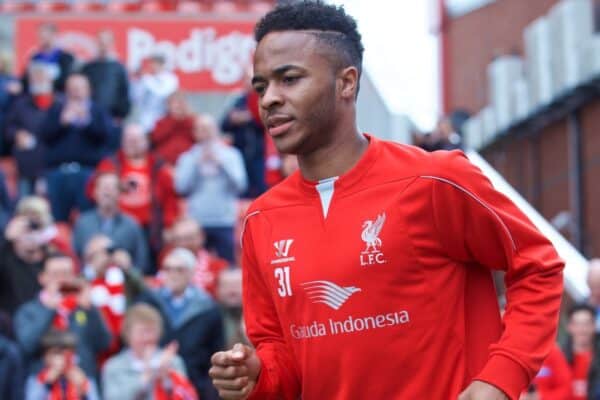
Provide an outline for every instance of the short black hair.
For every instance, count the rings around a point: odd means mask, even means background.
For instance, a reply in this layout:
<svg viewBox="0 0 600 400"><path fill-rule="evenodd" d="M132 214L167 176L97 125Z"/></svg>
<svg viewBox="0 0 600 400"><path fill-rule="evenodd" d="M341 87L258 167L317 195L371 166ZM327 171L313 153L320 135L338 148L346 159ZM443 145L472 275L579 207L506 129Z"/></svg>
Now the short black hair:
<svg viewBox="0 0 600 400"><path fill-rule="evenodd" d="M362 69L362 62L364 49L355 19L347 14L342 6L328 5L319 0L304 0L302 1L281 3L263 17L257 24L255 28L255 39L258 43L268 34L272 32L291 31L297 30L316 31L315 35L323 42L327 44L339 54L340 67L351 65L357 68L360 76Z"/></svg>
<svg viewBox="0 0 600 400"><path fill-rule="evenodd" d="M596 317L596 310L593 306L586 303L579 303L574 305L570 308L569 309L567 314L569 319L576 313L580 311L585 311L589 312L594 320Z"/></svg>

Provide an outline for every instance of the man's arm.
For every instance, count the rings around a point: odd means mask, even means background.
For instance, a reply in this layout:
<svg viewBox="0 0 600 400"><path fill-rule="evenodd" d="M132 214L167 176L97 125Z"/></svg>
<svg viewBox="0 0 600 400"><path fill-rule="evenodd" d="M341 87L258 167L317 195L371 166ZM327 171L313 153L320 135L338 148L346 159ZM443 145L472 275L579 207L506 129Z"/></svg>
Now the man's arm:
<svg viewBox="0 0 600 400"><path fill-rule="evenodd" d="M292 354L292 350L285 341L278 316L269 290L262 277L257 263L254 257L254 246L251 233L252 222L248 220L243 237L243 296L244 316L248 337L255 347L262 366L258 380L250 399L257 400L296 400L300 394L300 380L295 367L296 361Z"/></svg>
<svg viewBox="0 0 600 400"><path fill-rule="evenodd" d="M47 332L50 327L55 314L54 310L46 307L40 303L36 302L31 302L25 304L18 309L15 316L14 325L16 338L22 350L28 357L32 357L38 350L42 336Z"/></svg>
<svg viewBox="0 0 600 400"><path fill-rule="evenodd" d="M474 379L498 387L512 399L516 399L536 373L554 345L557 329L558 315L563 289L562 262L551 244L510 200L495 190L487 178L459 152L441 152L435 156L439 175L420 177L430 181L431 198L434 223L439 237L451 259L466 265L474 263L488 268L507 271L505 277L507 305L503 320L504 330L498 342L490 346L488 359L484 367ZM482 398L474 396L467 399L477 399Z"/></svg>

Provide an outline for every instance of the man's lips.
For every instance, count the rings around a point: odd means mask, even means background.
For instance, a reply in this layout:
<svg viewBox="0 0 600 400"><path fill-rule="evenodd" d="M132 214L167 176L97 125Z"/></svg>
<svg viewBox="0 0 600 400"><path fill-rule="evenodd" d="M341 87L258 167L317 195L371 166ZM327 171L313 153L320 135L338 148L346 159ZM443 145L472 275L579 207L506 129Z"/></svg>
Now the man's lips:
<svg viewBox="0 0 600 400"><path fill-rule="evenodd" d="M288 131L293 123L293 118L288 116L273 116L267 118L267 129L270 136L275 137L283 134Z"/></svg>

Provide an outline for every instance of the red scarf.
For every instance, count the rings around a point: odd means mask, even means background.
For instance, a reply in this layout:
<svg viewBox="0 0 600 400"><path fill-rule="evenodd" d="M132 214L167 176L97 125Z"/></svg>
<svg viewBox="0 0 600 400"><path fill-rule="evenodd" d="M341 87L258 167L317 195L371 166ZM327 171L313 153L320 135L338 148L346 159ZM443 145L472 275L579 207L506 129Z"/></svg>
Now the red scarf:
<svg viewBox="0 0 600 400"><path fill-rule="evenodd" d="M171 382L171 387L168 392L158 380L154 387L154 399L157 400L200 400L199 399L194 388L188 380L183 376L174 371L169 371L168 375Z"/></svg>
<svg viewBox="0 0 600 400"><path fill-rule="evenodd" d="M81 398L78 393L76 386L71 383L63 377L62 377L53 383L52 383L49 391L48 396L45 400L80 400ZM48 384L46 377L48 372L47 369L43 369L38 375L37 378L40 383L44 385ZM87 391L89 387L89 382L86 382L86 387L84 392L88 392Z"/></svg>
<svg viewBox="0 0 600 400"><path fill-rule="evenodd" d="M56 310L56 314L53 321L53 327L59 330L63 331L68 330L69 326L69 318L72 312L76 309L78 305L78 301L77 296L69 295L64 297L59 305Z"/></svg>
<svg viewBox="0 0 600 400"><path fill-rule="evenodd" d="M53 97L52 93L48 93L46 94L42 94L33 96L33 101L34 103L37 107L38 108L42 110L46 110L52 105L53 101Z"/></svg>

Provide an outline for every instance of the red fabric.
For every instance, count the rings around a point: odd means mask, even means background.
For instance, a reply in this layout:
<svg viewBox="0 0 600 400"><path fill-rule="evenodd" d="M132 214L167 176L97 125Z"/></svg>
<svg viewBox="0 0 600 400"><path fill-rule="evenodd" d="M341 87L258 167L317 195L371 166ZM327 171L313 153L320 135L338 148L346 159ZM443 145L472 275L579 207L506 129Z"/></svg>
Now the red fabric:
<svg viewBox="0 0 600 400"><path fill-rule="evenodd" d="M571 386L572 380L569 366L560 348L556 344L544 362L533 382L538 392L540 400L571 400Z"/></svg>
<svg viewBox="0 0 600 400"><path fill-rule="evenodd" d="M592 351L587 352L575 353L571 368L572 380L572 400L587 400L588 376L590 366L592 359Z"/></svg>
<svg viewBox="0 0 600 400"><path fill-rule="evenodd" d="M107 271L104 277L97 278L91 282L91 287L92 299L94 306L98 308L102 314L108 328L111 333L113 338L108 350L102 353L98 359L101 365L111 356L115 354L120 350L121 344L120 338L122 321L123 321L126 305L124 275L121 269L117 267L110 267Z"/></svg>
<svg viewBox="0 0 600 400"><path fill-rule="evenodd" d="M144 196L149 196L148 188L153 189L156 200L162 209L164 226L169 227L178 219L181 214L179 203L179 199L175 191L173 179L173 172L170 166L164 164L157 173L157 182L150 182L152 167L157 161L151 156L148 157L147 168L137 169L130 164L121 151L117 155L120 165L120 177L122 185L127 185L127 178L135 178L139 186L140 192L133 194L121 194L120 199L120 204L122 211L130 215L143 225L147 226L150 221L151 212L150 201L149 197L147 197L148 201L140 201ZM111 156L101 161L96 169L95 176L108 172L117 172L117 168ZM91 196L95 179L90 179L87 190L89 195ZM143 176L144 172L148 175Z"/></svg>
<svg viewBox="0 0 600 400"><path fill-rule="evenodd" d="M171 164L175 164L179 155L189 149L195 142L193 134L193 129L194 121L193 117L189 117L182 119L176 119L168 115L157 122L151 136L151 140L153 147L155 153L166 161Z"/></svg>
<svg viewBox="0 0 600 400"><path fill-rule="evenodd" d="M488 179L459 151L427 153L415 147L381 141L370 136L370 144L358 163L334 182L334 192L326 218L322 212L322 204L314 182L308 182L297 172L256 200L248 211L243 236L243 303L247 333L264 365L251 398L264 400L327 399L454 399L474 380L485 381L501 389L512 400L516 400L535 374L554 345L563 286L562 263L551 244L513 203L494 189ZM508 304L502 321L491 274L491 269L505 270Z"/></svg>
<svg viewBox="0 0 600 400"><path fill-rule="evenodd" d="M53 320L52 325L55 329L62 330L68 330L69 326L69 318L72 312L77 308L78 304L78 300L76 295L68 295L63 297L60 304L56 309L56 313ZM44 296L44 293L40 294Z"/></svg>
<svg viewBox="0 0 600 400"><path fill-rule="evenodd" d="M200 400L192 384L183 376L174 371L169 371L168 375L172 385L170 391L165 390L165 389L159 380L154 387L154 400Z"/></svg>
<svg viewBox="0 0 600 400"><path fill-rule="evenodd" d="M47 110L52 104L54 99L52 93L48 93L50 94L45 94L37 95L33 96L33 101L37 108L41 109L42 110Z"/></svg>
<svg viewBox="0 0 600 400"><path fill-rule="evenodd" d="M64 391L60 381L57 381L52 384L48 396L43 400L80 400L82 397L79 396L77 388L67 380L64 380ZM37 376L38 381L42 384L47 384L47 376L48 372L47 369L43 369ZM87 392L89 386L89 382L85 383L86 388L85 391Z"/></svg>
<svg viewBox="0 0 600 400"><path fill-rule="evenodd" d="M151 181L151 171L147 162L141 166L135 166L125 160L121 170L121 179L122 191L119 200L119 204L122 211L128 214L138 221L141 225L146 226L150 223L152 215L151 208L151 198L152 194Z"/></svg>

